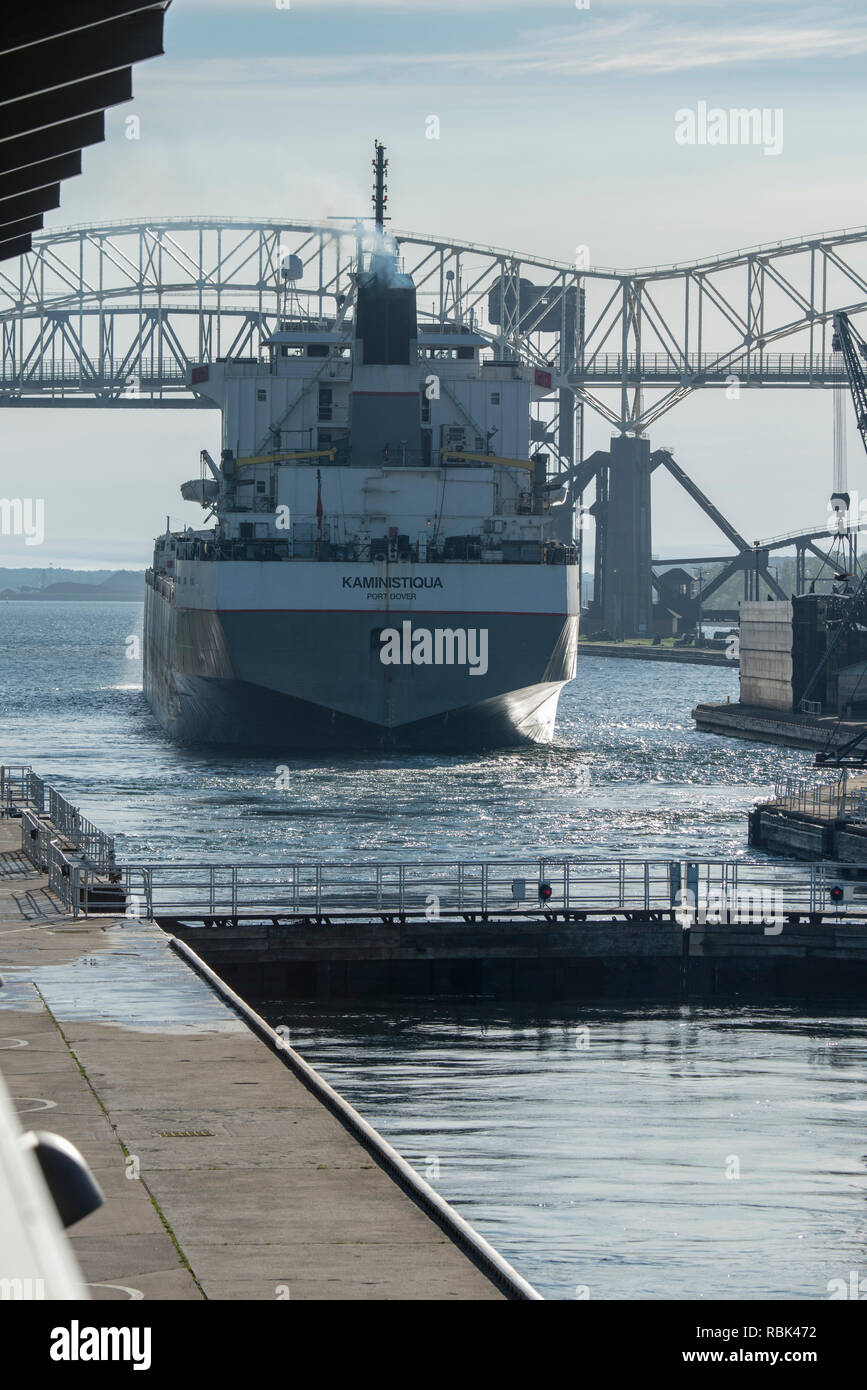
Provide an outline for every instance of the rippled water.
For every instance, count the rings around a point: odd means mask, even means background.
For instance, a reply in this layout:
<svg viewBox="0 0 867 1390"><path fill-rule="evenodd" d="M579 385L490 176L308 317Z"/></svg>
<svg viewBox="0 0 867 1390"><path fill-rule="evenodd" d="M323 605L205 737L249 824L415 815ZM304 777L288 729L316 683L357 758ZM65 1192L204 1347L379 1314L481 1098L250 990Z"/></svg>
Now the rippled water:
<svg viewBox="0 0 867 1390"><path fill-rule="evenodd" d="M645 663L582 656L577 680L564 691L554 745L469 756L351 755L281 759L286 787L280 789L275 759L183 749L165 739L141 697L141 661L126 658L126 639L141 633L141 608L135 604L0 603L0 743L5 761L29 761L74 797L97 823L119 834L121 855L138 859L300 856L318 853L363 857L388 856L531 854L552 849L605 856L690 854L745 856L747 810L781 772L809 768L810 754L695 734L689 712L697 701L737 696L736 672L726 668Z"/></svg>
<svg viewBox="0 0 867 1390"><path fill-rule="evenodd" d="M828 1281L867 1267L865 1187L867 1076L863 1021L850 1014L821 1016L793 1009L539 1008L527 1011L441 1002L427 1010L335 1010L271 1007L273 1021L287 1023L300 1050L549 1297L571 1298L585 1288L592 1298L826 1298ZM695 734L689 714L695 702L737 695L735 670L582 657L578 679L566 690L553 746L468 757L284 758L288 786L279 788L275 760L181 749L165 740L141 698L141 662L127 658L127 639L141 634L138 605L0 603L0 758L30 762L117 837L122 859L213 859L323 855L386 857L523 855L554 850L600 855L746 856L746 812L779 773L809 770L810 754Z"/></svg>

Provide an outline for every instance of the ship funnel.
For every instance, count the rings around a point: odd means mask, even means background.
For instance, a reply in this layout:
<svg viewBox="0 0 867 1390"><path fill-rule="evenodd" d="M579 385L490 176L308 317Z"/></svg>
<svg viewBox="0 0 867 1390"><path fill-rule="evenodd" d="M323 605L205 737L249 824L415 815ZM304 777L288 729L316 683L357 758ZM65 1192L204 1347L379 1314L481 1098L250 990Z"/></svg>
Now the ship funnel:
<svg viewBox="0 0 867 1390"><path fill-rule="evenodd" d="M358 275L355 310L351 404L351 458L353 465L374 468L385 466L419 466L422 450L416 289L411 277L401 272L395 241L384 229L386 204L384 148L377 141L374 165L376 176L373 199L376 219L375 240L367 269Z"/></svg>
<svg viewBox="0 0 867 1390"><path fill-rule="evenodd" d="M357 293L355 324L356 358L365 366L416 366L418 338L416 293L412 278L397 271L393 255L384 252L372 255L370 269L359 277Z"/></svg>

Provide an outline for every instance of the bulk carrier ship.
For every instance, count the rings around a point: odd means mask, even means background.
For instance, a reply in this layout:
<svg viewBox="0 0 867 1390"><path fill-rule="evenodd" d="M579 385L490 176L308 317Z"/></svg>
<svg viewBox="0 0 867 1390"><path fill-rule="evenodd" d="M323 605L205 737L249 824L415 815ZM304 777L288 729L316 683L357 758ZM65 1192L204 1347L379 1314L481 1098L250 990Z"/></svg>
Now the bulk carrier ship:
<svg viewBox="0 0 867 1390"><path fill-rule="evenodd" d="M210 526L159 536L145 582L144 691L166 732L185 742L298 749L475 749L551 740L561 689L575 674L580 604L577 550L555 535L555 510L565 494L548 483L548 457L531 453L531 403L552 391L550 374L491 354L491 342L470 323L454 320L419 325L415 287L385 229L385 158L377 143L373 249L358 255L351 292L329 318L287 315L263 346L262 360L226 360L191 367L188 385L223 411L220 465L203 452L202 476L182 486L182 495L208 509ZM292 282L304 273L299 258L289 257L282 274Z"/></svg>

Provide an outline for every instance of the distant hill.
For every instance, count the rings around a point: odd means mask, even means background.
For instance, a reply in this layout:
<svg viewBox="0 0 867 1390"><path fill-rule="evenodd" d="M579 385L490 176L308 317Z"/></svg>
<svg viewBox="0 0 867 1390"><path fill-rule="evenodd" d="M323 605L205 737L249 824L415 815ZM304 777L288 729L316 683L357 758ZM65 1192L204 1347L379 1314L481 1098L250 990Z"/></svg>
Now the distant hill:
<svg viewBox="0 0 867 1390"><path fill-rule="evenodd" d="M0 569L0 601L93 601L144 600L144 571L99 571L87 572L64 570L41 571ZM38 577L41 582L37 585L33 581ZM52 582L46 582L50 574Z"/></svg>

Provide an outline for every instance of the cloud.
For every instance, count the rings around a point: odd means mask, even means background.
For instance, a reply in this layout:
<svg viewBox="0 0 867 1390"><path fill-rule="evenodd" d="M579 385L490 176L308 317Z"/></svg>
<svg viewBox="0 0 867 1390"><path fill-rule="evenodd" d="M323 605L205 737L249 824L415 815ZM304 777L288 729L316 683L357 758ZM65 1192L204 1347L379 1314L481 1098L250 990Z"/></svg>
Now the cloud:
<svg viewBox="0 0 867 1390"><path fill-rule="evenodd" d="M294 88L328 86L336 95L347 82L385 78L410 85L423 77L426 88L466 82L469 75L482 81L489 92L492 83L602 77L616 74L646 76L811 62L849 58L867 52L867 17L855 12L808 10L796 16L790 5L758 14L751 4L747 21L734 5L705 4L705 12L714 11L714 23L704 22L702 7L673 0L650 11L631 11L614 18L599 18L594 11L577 12L573 23L519 30L510 42L497 41L497 31L475 35L469 44L459 25L454 28L455 47L384 47L377 32L375 48L339 52L328 30L328 52L278 56L246 54L236 58L208 58L183 64L183 80L262 90L291 81ZM162 66L159 81L168 86L179 82L179 63ZM319 6L361 8L361 0L316 0ZM380 6L398 12L406 8L401 0L376 0ZM472 8L487 9L487 0L471 0ZM398 45L399 30L391 31L391 44ZM450 1L436 0L439 13ZM218 0L226 6L235 0Z"/></svg>

